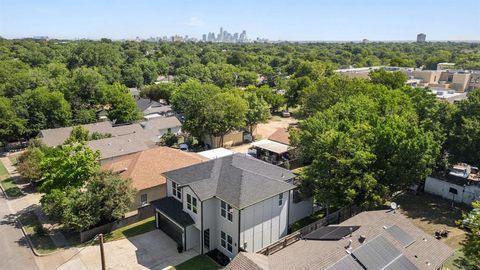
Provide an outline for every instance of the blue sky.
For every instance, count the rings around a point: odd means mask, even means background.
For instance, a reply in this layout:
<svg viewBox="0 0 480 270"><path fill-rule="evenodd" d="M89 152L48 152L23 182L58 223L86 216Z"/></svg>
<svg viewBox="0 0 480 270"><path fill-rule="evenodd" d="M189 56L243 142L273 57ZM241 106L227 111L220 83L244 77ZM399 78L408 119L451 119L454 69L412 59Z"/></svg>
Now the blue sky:
<svg viewBox="0 0 480 270"><path fill-rule="evenodd" d="M60 38L97 38L106 37L116 39L140 37L144 38L177 34L199 37L204 33L211 31L218 33L220 25L230 32L240 32L245 29L250 38L259 36L275 40L360 40L364 38L371 40L414 40L417 33L423 32L427 34L427 40L480 40L480 0L295 0L229 0L128 0L0 0L0 36L8 38L17 38L39 35Z"/></svg>

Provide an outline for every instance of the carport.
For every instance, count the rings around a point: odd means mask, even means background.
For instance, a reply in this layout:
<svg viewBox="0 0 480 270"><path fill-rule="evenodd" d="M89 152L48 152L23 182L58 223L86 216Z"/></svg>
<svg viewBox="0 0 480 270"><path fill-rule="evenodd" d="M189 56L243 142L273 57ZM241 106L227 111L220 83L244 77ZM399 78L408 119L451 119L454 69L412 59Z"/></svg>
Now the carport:
<svg viewBox="0 0 480 270"><path fill-rule="evenodd" d="M181 202L172 197L168 197L158 200L150 202L156 209L156 227L164 232L173 240L180 246L185 250L187 250L186 242L187 236L187 232L186 228L194 224L193 220L188 213L184 212Z"/></svg>

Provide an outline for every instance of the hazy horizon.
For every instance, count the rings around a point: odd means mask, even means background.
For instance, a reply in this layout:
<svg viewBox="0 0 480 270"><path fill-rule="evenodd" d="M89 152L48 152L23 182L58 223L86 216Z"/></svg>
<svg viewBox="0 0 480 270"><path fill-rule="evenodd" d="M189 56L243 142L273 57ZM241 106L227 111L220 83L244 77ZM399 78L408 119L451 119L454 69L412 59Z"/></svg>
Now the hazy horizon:
<svg viewBox="0 0 480 270"><path fill-rule="evenodd" d="M211 32L218 33L220 27L232 33L246 30L250 40L259 37L275 41L310 42L342 42L359 41L365 38L371 41L396 42L414 41L418 33L425 33L428 41L480 41L480 1L472 0L449 1L445 0L433 0L417 1L413 0L393 1L368 0L364 1L344 0L333 1L329 0L318 1L298 0L278 1L268 0L257 3L251 0L240 3L228 3L218 0L195 1L191 0L175 1L163 1L143 0L135 1L117 0L100 0L62 1L54 0L38 1L30 0L24 1L0 0L0 36L7 38L26 38L34 36L45 36L56 39L92 39L109 38L115 40L183 35L201 39L202 35Z"/></svg>

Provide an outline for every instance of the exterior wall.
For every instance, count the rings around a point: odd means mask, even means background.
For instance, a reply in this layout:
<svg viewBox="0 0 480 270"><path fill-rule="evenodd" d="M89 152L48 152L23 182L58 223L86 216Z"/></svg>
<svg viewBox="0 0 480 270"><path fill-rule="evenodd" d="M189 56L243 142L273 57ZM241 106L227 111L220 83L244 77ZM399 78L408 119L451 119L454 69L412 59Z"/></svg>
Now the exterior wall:
<svg viewBox="0 0 480 270"><path fill-rule="evenodd" d="M187 186L183 188L182 189L183 206L183 210L191 216L195 223L194 226L199 230L201 230L201 204L199 199L191 189L191 188ZM187 194L197 199L197 212L196 214L192 211L187 208Z"/></svg>
<svg viewBox="0 0 480 270"><path fill-rule="evenodd" d="M429 71L415 70L411 72L411 76L412 76L415 78L421 79L424 82L430 84L438 84L442 73L442 71Z"/></svg>
<svg viewBox="0 0 480 270"><path fill-rule="evenodd" d="M135 197L135 199L133 205L131 206L131 210L134 210L140 207L141 207L141 195L143 194L147 194L147 202L149 202L160 199L166 197L166 185L164 184L162 185L161 185L146 189L138 191Z"/></svg>
<svg viewBox="0 0 480 270"><path fill-rule="evenodd" d="M370 79L369 75L370 69L369 71L361 72L339 72L338 74L345 76L351 79L364 79L368 80Z"/></svg>
<svg viewBox="0 0 480 270"><path fill-rule="evenodd" d="M238 252L239 238L238 240L239 230L239 213L238 209L233 208L233 214L232 221L230 221L225 218L221 216L221 204L220 199L214 198L215 202L215 214L217 223L216 240L217 243L216 248L229 257L232 258L236 256ZM232 237L232 254L226 249L221 246L220 237L221 237L220 232L221 230Z"/></svg>
<svg viewBox="0 0 480 270"><path fill-rule="evenodd" d="M470 79L468 85L468 90L470 90L474 88L480 88L480 73L472 73L470 77Z"/></svg>
<svg viewBox="0 0 480 270"><path fill-rule="evenodd" d="M460 186L446 181L431 177L427 177L425 184L425 189L424 187L425 192L440 196L446 199L452 200L452 198L457 202L462 202L469 205L475 200L480 200L480 187L476 186ZM450 188L455 188L458 194L454 196L449 191Z"/></svg>
<svg viewBox="0 0 480 270"><path fill-rule="evenodd" d="M247 251L253 253L274 242L287 234L288 226L288 218L289 192L285 192L283 195L283 202L281 206L277 205L279 204L278 195L241 210L240 229L240 247L244 248Z"/></svg>
<svg viewBox="0 0 480 270"><path fill-rule="evenodd" d="M313 212L313 198L311 197L296 203L293 200L293 199L290 200L289 221L289 225L305 217L309 216L314 213ZM292 198L293 198L293 191L291 191L291 198Z"/></svg>
<svg viewBox="0 0 480 270"><path fill-rule="evenodd" d="M209 241L211 246L208 248L204 246L204 253L214 249L218 246L220 246L220 236L219 231L217 225L217 219L221 218L220 214L217 215L217 210L220 206L217 198L211 198L203 202L203 230L209 229L210 235ZM201 236L203 237L203 232L201 232Z"/></svg>
<svg viewBox="0 0 480 270"><path fill-rule="evenodd" d="M224 142L223 147L230 147L231 146L238 145L243 143L243 131L238 131L240 132L233 132L228 134L224 136ZM210 148L215 148L222 147L220 144L221 142L221 137L212 137L207 135L202 137L202 141L206 144L210 145L212 147Z"/></svg>
<svg viewBox="0 0 480 270"><path fill-rule="evenodd" d="M470 78L470 74L468 73L455 73L453 76L452 85L453 83L453 88L459 91L464 91L467 87Z"/></svg>
<svg viewBox="0 0 480 270"><path fill-rule="evenodd" d="M200 236L200 230L195 227L194 225L190 225L192 226L188 226L185 231L184 234L186 233L186 250L193 249L197 250L198 248L199 250Z"/></svg>

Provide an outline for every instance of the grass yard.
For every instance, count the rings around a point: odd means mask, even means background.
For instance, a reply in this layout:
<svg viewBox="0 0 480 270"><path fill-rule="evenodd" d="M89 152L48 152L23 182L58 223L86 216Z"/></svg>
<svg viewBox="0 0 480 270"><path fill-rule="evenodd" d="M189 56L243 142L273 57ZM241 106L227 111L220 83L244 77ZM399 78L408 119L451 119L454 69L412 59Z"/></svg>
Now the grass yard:
<svg viewBox="0 0 480 270"><path fill-rule="evenodd" d="M22 154L12 154L8 156L9 161L10 160L13 165L17 165L18 161L18 157Z"/></svg>
<svg viewBox="0 0 480 270"><path fill-rule="evenodd" d="M57 249L54 243L46 231L37 228L42 226L36 216L33 212L28 212L21 215L19 218L24 228L26 233L32 244L37 253L42 254L47 254L51 253Z"/></svg>
<svg viewBox="0 0 480 270"><path fill-rule="evenodd" d="M222 268L206 255L205 255L199 255L189 260L174 267L169 268L171 269L176 270L216 270Z"/></svg>
<svg viewBox="0 0 480 270"><path fill-rule="evenodd" d="M433 195L422 193L419 195L414 195L409 193L405 193L394 199L399 204L402 212L408 217L410 218L412 223L427 233L433 236L435 232L445 228L451 231L448 238L443 238L442 241L456 251L455 255L450 258L445 265L445 269L470 269L463 262L462 244L465 239L465 232L456 225L456 221L462 219L462 215L461 210L467 211L470 209L464 205L456 204L454 205L460 209L456 210L452 210L451 205L451 201Z"/></svg>
<svg viewBox="0 0 480 270"><path fill-rule="evenodd" d="M290 226L290 231L293 232L294 232L318 220L319 220L325 216L325 212L322 210L320 210L311 215L300 220L294 223Z"/></svg>
<svg viewBox="0 0 480 270"><path fill-rule="evenodd" d="M8 197L14 198L22 196L23 194L20 189L19 189L15 183L13 183L12 179L9 174L7 170L4 166L2 162L0 162L0 183L5 191Z"/></svg>
<svg viewBox="0 0 480 270"><path fill-rule="evenodd" d="M151 231L155 229L155 217L151 217L146 219L145 219L136 223L123 227L105 235L105 240L106 242L119 240L122 239L145 233Z"/></svg>

